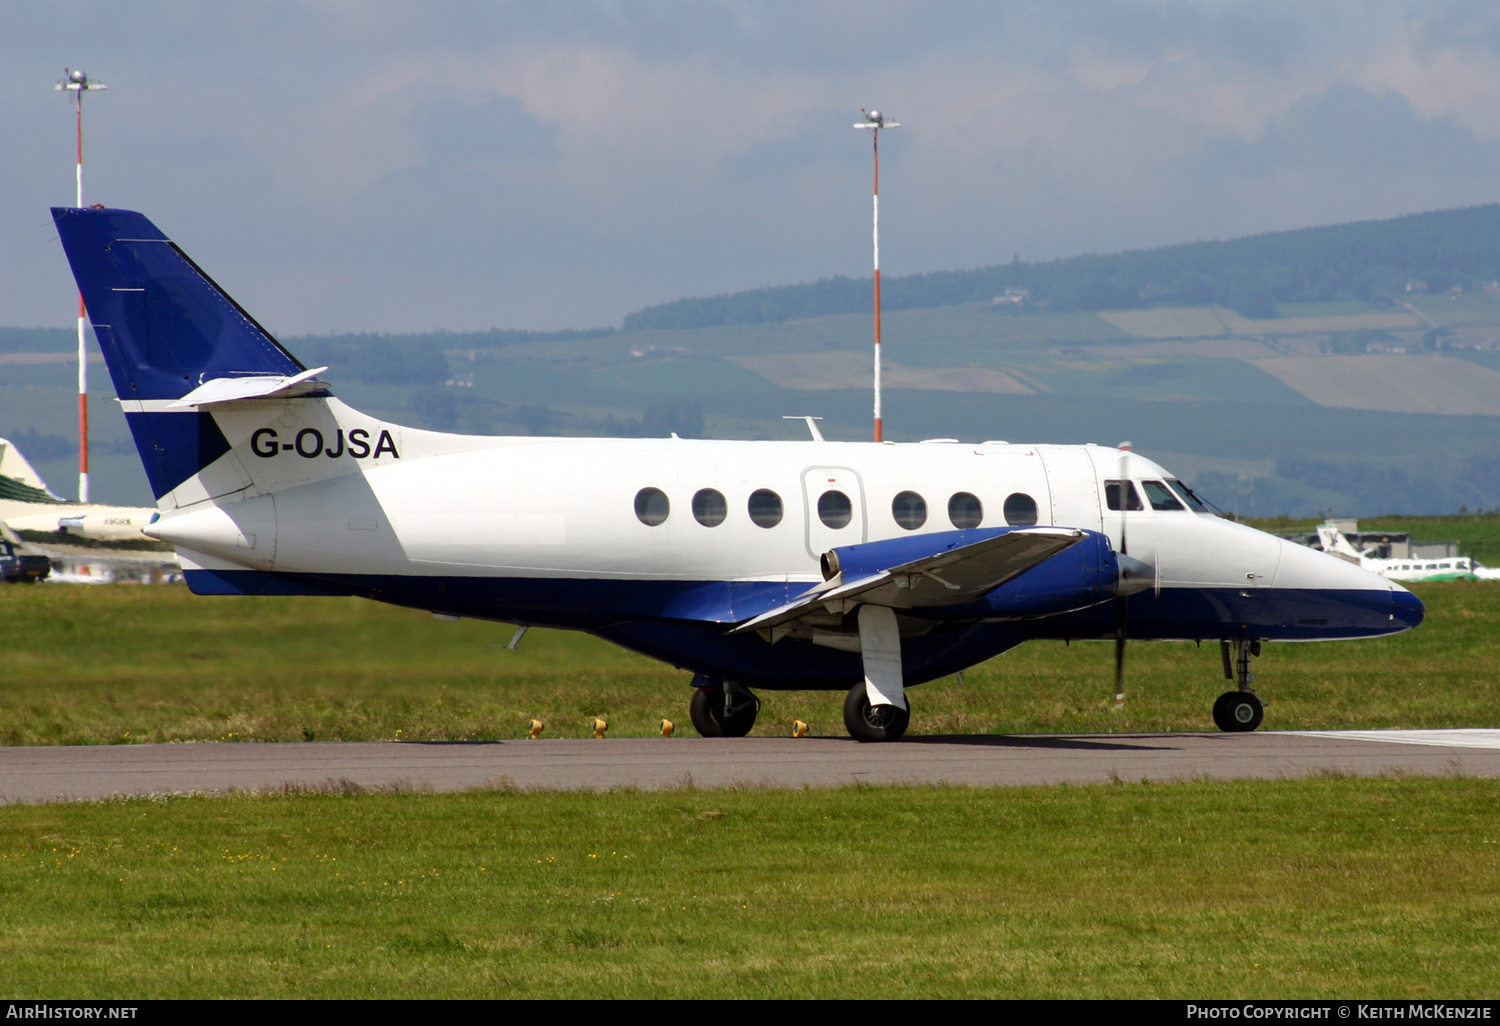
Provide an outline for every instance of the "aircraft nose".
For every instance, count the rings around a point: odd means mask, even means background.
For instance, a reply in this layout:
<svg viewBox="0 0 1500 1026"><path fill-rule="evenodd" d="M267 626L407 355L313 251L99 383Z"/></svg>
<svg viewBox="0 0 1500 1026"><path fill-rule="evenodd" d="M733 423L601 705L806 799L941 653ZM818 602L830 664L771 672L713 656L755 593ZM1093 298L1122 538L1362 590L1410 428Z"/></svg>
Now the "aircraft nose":
<svg viewBox="0 0 1500 1026"><path fill-rule="evenodd" d="M1403 625L1403 629L1415 628L1425 619L1425 607L1418 597L1404 588L1398 586L1393 589L1392 598L1392 617L1394 621Z"/></svg>

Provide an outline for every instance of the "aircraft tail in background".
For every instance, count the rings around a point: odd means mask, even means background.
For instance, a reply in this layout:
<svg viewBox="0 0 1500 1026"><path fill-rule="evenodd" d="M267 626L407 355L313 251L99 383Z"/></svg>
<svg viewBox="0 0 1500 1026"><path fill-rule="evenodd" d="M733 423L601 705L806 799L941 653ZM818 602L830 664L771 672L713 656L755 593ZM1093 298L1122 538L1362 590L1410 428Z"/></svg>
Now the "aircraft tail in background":
<svg viewBox="0 0 1500 1026"><path fill-rule="evenodd" d="M0 501L52 504L64 502L62 498L53 494L37 472L16 446L9 439L0 438Z"/></svg>

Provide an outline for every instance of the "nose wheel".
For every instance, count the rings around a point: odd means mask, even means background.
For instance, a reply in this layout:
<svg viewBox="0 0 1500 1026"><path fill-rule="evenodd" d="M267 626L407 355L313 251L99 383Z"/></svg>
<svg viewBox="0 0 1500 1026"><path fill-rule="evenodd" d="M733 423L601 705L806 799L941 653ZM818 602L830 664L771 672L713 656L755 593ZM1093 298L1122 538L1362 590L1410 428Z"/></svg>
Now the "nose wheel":
<svg viewBox="0 0 1500 1026"><path fill-rule="evenodd" d="M1253 692L1232 691L1222 694L1216 701L1213 708L1213 720L1220 730L1226 732L1252 732L1262 723L1264 712L1263 704Z"/></svg>
<svg viewBox="0 0 1500 1026"><path fill-rule="evenodd" d="M1221 651L1225 677L1237 682L1239 690L1221 694L1213 705L1213 718L1217 727L1224 732L1252 732L1261 725L1264 715L1264 704L1250 687L1256 676L1249 672L1251 658L1260 654L1261 646L1259 641L1245 639L1221 640Z"/></svg>

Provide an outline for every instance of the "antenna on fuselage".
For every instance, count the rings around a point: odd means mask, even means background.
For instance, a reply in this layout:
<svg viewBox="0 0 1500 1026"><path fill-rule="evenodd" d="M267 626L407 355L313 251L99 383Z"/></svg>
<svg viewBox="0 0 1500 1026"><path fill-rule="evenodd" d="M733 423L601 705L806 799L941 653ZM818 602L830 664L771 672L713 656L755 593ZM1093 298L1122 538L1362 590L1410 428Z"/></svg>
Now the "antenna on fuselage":
<svg viewBox="0 0 1500 1026"><path fill-rule="evenodd" d="M815 416L784 415L782 419L805 421L812 437L812 440L819 442L826 441L817 425L816 422L824 418Z"/></svg>

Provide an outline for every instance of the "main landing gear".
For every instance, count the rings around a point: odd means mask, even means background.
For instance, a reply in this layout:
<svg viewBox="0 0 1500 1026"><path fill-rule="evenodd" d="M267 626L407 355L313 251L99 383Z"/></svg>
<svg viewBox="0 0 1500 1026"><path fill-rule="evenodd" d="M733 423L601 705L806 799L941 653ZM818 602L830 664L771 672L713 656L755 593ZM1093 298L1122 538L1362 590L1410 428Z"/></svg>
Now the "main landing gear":
<svg viewBox="0 0 1500 1026"><path fill-rule="evenodd" d="M1213 720L1222 732L1253 732L1263 721L1264 705L1250 687L1256 676L1249 671L1251 657L1260 655L1261 645L1259 641L1237 639L1220 641L1225 678L1238 682L1238 690L1224 693L1215 702L1213 708Z"/></svg>
<svg viewBox="0 0 1500 1026"><path fill-rule="evenodd" d="M747 688L700 674L693 678L694 693L690 705L690 717L694 727L703 737L744 737L750 732L756 720L760 706L759 699Z"/></svg>
<svg viewBox="0 0 1500 1026"><path fill-rule="evenodd" d="M844 704L844 723L851 737L862 742L896 741L904 735L910 719L909 703L905 696L899 625L893 608L866 604L858 607L857 620L864 679L850 690ZM700 673L693 678L694 695L689 708L693 725L703 737L743 737L753 728L760 702L746 687Z"/></svg>
<svg viewBox="0 0 1500 1026"><path fill-rule="evenodd" d="M891 704L872 704L869 699L867 683L861 681L848 692L844 705L843 716L847 731L854 739L863 742L897 741L903 736L908 726L910 715L909 701L905 708Z"/></svg>

